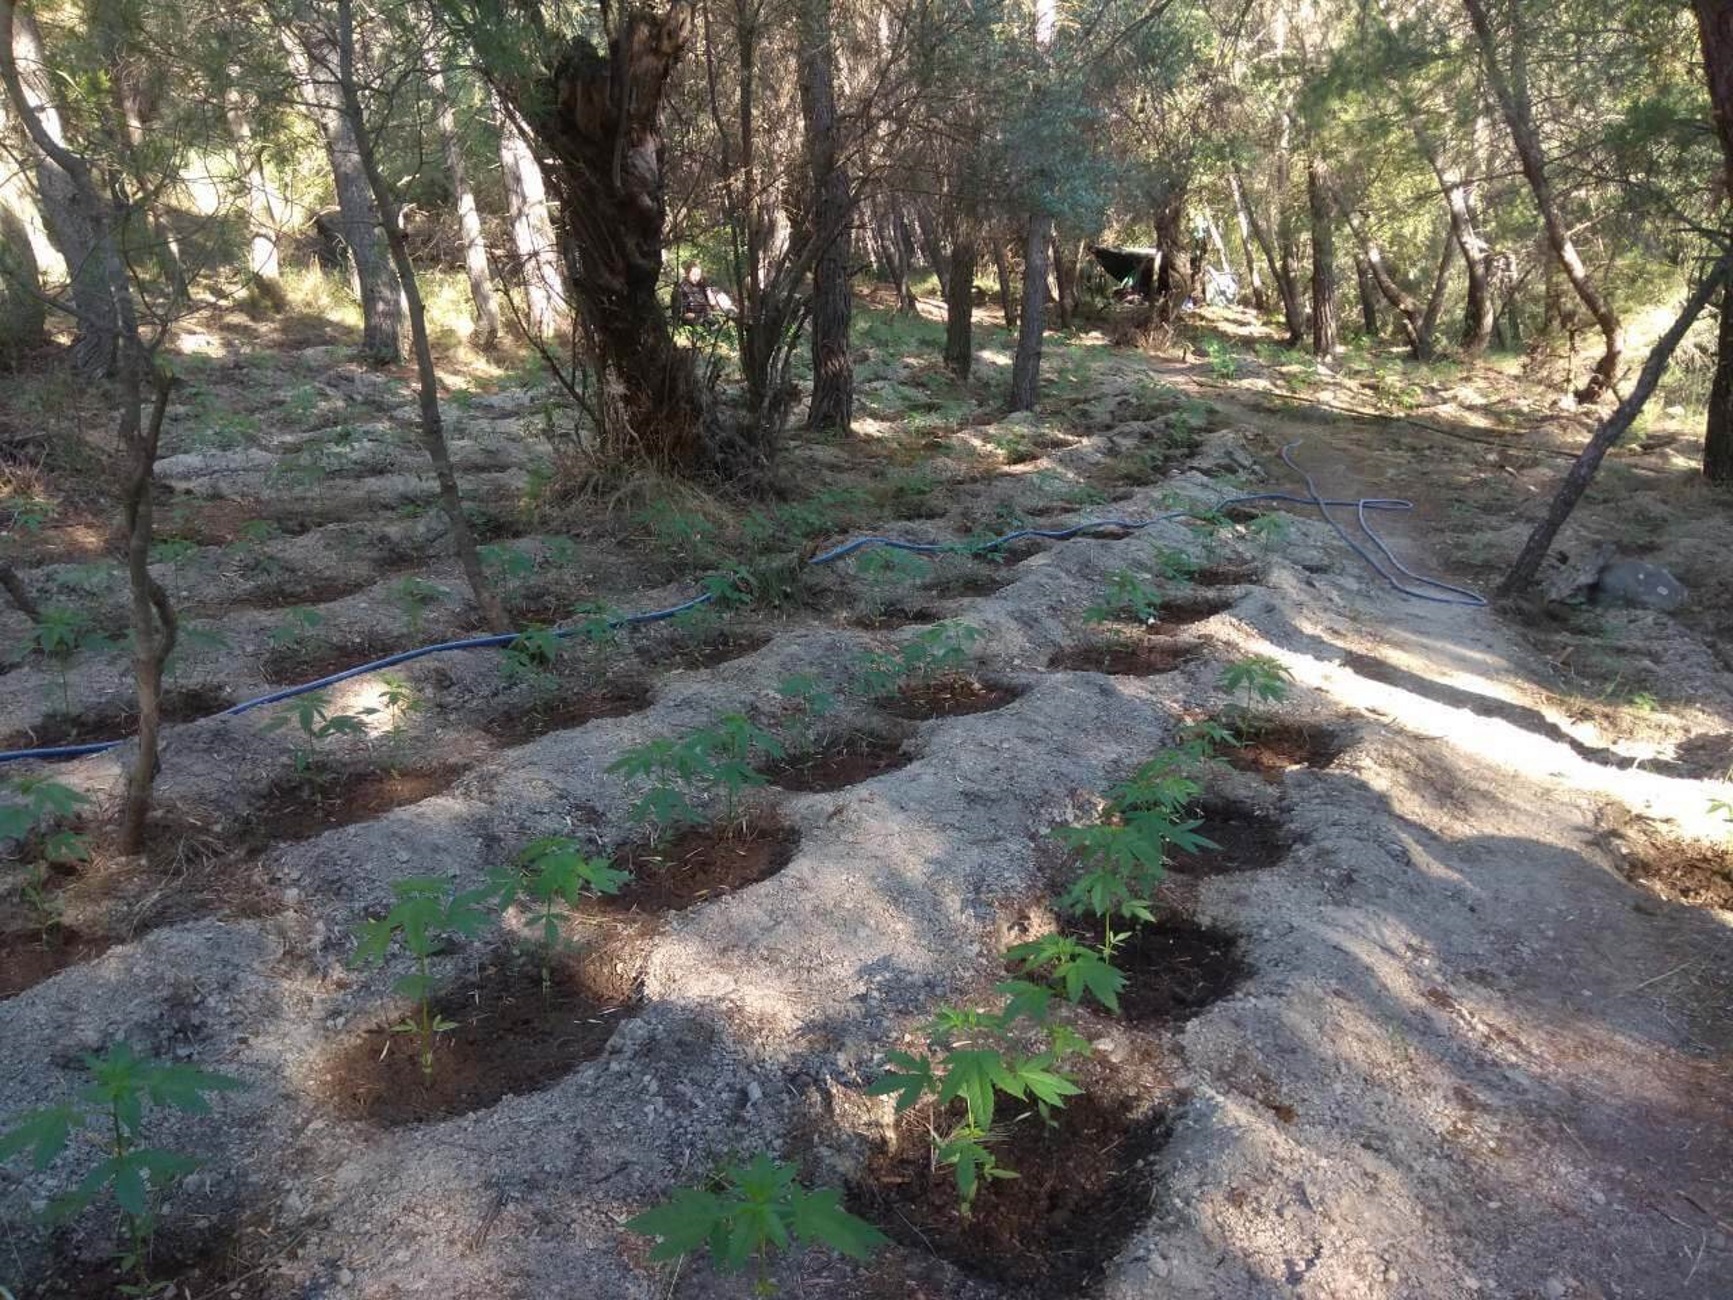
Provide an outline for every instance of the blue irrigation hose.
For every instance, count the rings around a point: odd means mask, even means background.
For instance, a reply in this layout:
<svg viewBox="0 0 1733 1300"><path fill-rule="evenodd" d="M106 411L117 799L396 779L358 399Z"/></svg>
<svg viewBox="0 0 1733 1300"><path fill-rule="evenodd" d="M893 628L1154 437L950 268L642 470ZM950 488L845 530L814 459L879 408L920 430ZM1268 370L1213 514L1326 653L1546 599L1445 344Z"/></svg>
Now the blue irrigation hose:
<svg viewBox="0 0 1733 1300"><path fill-rule="evenodd" d="M1412 511L1414 503L1396 498L1327 499L1321 496L1312 477L1291 456L1297 441L1281 448L1282 460L1305 481L1308 496L1276 492L1238 495L1224 499L1213 508L1215 514L1232 506L1267 501L1313 506L1346 545L1396 592L1416 599L1459 606L1485 606L1485 598L1469 590L1417 574L1402 564L1369 522L1368 511ZM975 544L922 542L872 535L855 538L812 556L807 563L824 566L868 549L880 547L920 554L983 554L1025 539L1064 541L1101 530L1139 531L1170 519L1205 517L1198 511L1177 509L1143 520L1097 519L1061 529L1022 528ZM405 651L234 705L214 716L233 716L332 686L355 677L387 669L436 653L510 645L519 638L515 632L447 641ZM69 759L105 752L126 742L120 740L0 752L0 762ZM669 607L608 619L609 629L646 625L668 620L714 601L714 593L706 592ZM1331 507L1354 508L1358 526L1383 558L1383 563L1355 540L1329 512ZM553 628L554 635L563 639L578 634L582 628ZM1402 577L1417 585L1404 585Z"/></svg>

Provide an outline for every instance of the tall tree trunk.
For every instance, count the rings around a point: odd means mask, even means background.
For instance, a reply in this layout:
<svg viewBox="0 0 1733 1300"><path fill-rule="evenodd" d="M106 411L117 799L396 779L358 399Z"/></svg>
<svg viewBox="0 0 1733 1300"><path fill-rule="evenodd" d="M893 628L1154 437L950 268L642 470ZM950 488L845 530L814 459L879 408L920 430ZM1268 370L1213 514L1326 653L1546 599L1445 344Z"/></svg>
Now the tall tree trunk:
<svg viewBox="0 0 1733 1300"><path fill-rule="evenodd" d="M1722 198L1733 200L1733 5L1724 0L1694 0L1714 124L1723 152ZM1715 370L1706 419L1703 467L1704 476L1714 482L1733 482L1733 283L1721 296Z"/></svg>
<svg viewBox="0 0 1733 1300"><path fill-rule="evenodd" d="M448 177L457 207L467 276L475 312L475 330L471 341L480 348L489 348L499 339L501 324L481 222L473 190L469 183L454 112L436 49L423 50L425 73L433 105Z"/></svg>
<svg viewBox="0 0 1733 1300"><path fill-rule="evenodd" d="M1299 284L1296 248L1290 233L1285 230L1281 232L1279 246L1259 217L1255 206L1248 195L1244 210L1254 239L1263 254L1282 305L1284 321L1288 334L1287 344L1291 347L1297 345L1304 336L1306 326L1305 311Z"/></svg>
<svg viewBox="0 0 1733 1300"><path fill-rule="evenodd" d="M1003 318L1007 329L1016 330L1018 321L1017 299L1013 290L1013 278L1008 251L1004 239L996 234L991 240L993 248L998 294Z"/></svg>
<svg viewBox="0 0 1733 1300"><path fill-rule="evenodd" d="M1043 344L1045 307L1047 295L1047 249L1053 224L1051 217L1041 215L1030 217L1025 247L1023 291L1017 346L1013 363L1008 409L1013 412L1034 410L1039 394L1039 375Z"/></svg>
<svg viewBox="0 0 1733 1300"><path fill-rule="evenodd" d="M360 158L354 127L345 111L343 90L332 81L340 59L316 24L304 21L283 29L283 43L304 100L304 106L321 130L333 175L340 213L339 223L357 280L363 313L363 353L376 362L390 364L402 359L399 333L403 291L396 277L371 188Z"/></svg>
<svg viewBox="0 0 1733 1300"><path fill-rule="evenodd" d="M977 248L973 226L963 217L955 223L951 244L951 280L946 298L947 327L944 354L945 363L959 379L966 381L971 374L973 351L972 321Z"/></svg>
<svg viewBox="0 0 1733 1300"><path fill-rule="evenodd" d="M1379 294L1364 256L1355 256L1355 265L1357 292L1361 311L1363 332L1368 340L1375 340L1380 335L1380 323L1378 311Z"/></svg>
<svg viewBox="0 0 1733 1300"><path fill-rule="evenodd" d="M1331 204L1328 197L1329 179L1327 166L1315 155L1309 163L1307 185L1312 237L1312 352L1320 360L1331 360L1337 348L1338 334L1334 303L1335 276L1333 231L1331 223Z"/></svg>
<svg viewBox="0 0 1733 1300"><path fill-rule="evenodd" d="M899 311L907 315L915 315L918 310L918 304L911 285L912 271L916 251L914 237L909 221L899 206L892 216L890 234L895 266ZM950 287L947 280L945 287Z"/></svg>
<svg viewBox="0 0 1733 1300"><path fill-rule="evenodd" d="M516 122L490 93L490 107L499 132L499 154L506 191L510 231L517 278L521 284L524 298L523 323L535 337L545 338L556 333L565 322L565 294L562 281L561 262L548 205L542 170Z"/></svg>
<svg viewBox="0 0 1733 1300"><path fill-rule="evenodd" d="M354 29L351 0L337 0L336 67L314 67L316 75L333 78L356 150L356 157L382 219L388 248L405 299L417 376L421 442L433 467L443 509L452 534L454 548L479 609L494 632L510 631L510 620L485 578L446 444L438 396L438 378L427 329L424 305L395 199L379 165L356 82Z"/></svg>
<svg viewBox="0 0 1733 1300"><path fill-rule="evenodd" d="M917 237L922 253L927 258L929 266L938 281L942 295L948 292L949 282L949 260L944 247L939 226L926 202L918 201L910 205L914 218L914 233Z"/></svg>
<svg viewBox="0 0 1733 1300"><path fill-rule="evenodd" d="M1724 254L1689 298L1677 319L1654 345L1631 391L1599 426L1561 483L1544 517L1535 527L1514 564L1501 581L1499 594L1509 595L1528 587L1533 581L1556 536L1593 479L1604 456L1634 422L1657 385L1676 348L1709 301L1728 283L1733 254Z"/></svg>
<svg viewBox="0 0 1733 1300"><path fill-rule="evenodd" d="M1253 248L1250 219L1238 176L1237 164L1229 173L1230 190L1235 210L1236 223L1241 251L1246 265L1249 286L1254 310L1261 314L1268 311L1269 304Z"/></svg>
<svg viewBox="0 0 1733 1300"><path fill-rule="evenodd" d="M71 351L72 364L79 373L97 378L117 374L121 333L120 310L114 298L98 238L72 177L61 166L51 145L65 148L65 138L55 95L53 73L43 55L38 29L29 11L16 12L7 52L13 56L19 89L14 108L35 146L37 187L45 228L67 267L71 309L77 332Z"/></svg>
<svg viewBox="0 0 1733 1300"><path fill-rule="evenodd" d="M288 304L280 278L279 242L281 235L281 218L274 193L265 174L260 147L255 143L249 118L250 106L236 84L240 69L231 68L224 92L225 115L235 149L237 175L245 190L245 205L249 221L249 272L254 292L274 309L281 310Z"/></svg>
<svg viewBox="0 0 1733 1300"><path fill-rule="evenodd" d="M1541 141L1533 119L1526 78L1526 44L1518 11L1513 6L1512 21L1504 43L1509 49L1511 71L1508 77L1498 59L1500 42L1492 26L1485 0L1463 0L1473 27L1484 71L1508 125L1520 164L1538 208L1547 240L1582 304L1597 323L1604 341L1604 352L1583 388L1575 395L1583 403L1597 402L1615 383L1625 346L1622 324L1616 312L1600 294L1578 252L1562 216L1548 176Z"/></svg>
<svg viewBox="0 0 1733 1300"><path fill-rule="evenodd" d="M154 465L172 380L157 368L140 335L131 284L119 236L119 225L134 201L119 185L107 201L87 160L67 147L24 87L15 55L15 0L0 0L0 84L31 141L64 181L66 197L91 241L90 260L103 274L116 322L115 376L121 408L118 435L127 466L122 495L131 596L134 669L139 729L122 815L119 841L122 854L134 854L142 848L156 771L163 667L173 648L177 625L168 595L150 576L148 568L153 525ZM146 370L151 371L154 402L148 425L141 415ZM32 32L32 48L41 66L40 49Z"/></svg>
<svg viewBox="0 0 1733 1300"><path fill-rule="evenodd" d="M1073 325L1078 304L1077 285L1081 245L1078 241L1066 239L1056 233L1052 243L1051 253L1060 323L1061 327L1068 329Z"/></svg>
<svg viewBox="0 0 1733 1300"><path fill-rule="evenodd" d="M819 245L813 265L811 340L813 380L807 427L848 432L852 424L853 374L849 340L852 300L847 269L848 233L852 223L853 199L846 170L839 160L833 71L835 58L831 29L831 0L803 0L800 15L801 60L800 85L811 185L809 237Z"/></svg>

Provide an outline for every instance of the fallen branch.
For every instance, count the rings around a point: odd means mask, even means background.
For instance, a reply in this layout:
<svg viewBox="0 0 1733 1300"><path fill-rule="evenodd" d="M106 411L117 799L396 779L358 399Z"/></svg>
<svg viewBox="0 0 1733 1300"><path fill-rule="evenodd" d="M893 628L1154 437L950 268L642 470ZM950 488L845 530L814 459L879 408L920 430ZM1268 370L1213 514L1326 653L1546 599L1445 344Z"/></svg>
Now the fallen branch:
<svg viewBox="0 0 1733 1300"><path fill-rule="evenodd" d="M16 608L35 624L41 624L41 613L22 581L10 565L0 563L0 589L4 590Z"/></svg>

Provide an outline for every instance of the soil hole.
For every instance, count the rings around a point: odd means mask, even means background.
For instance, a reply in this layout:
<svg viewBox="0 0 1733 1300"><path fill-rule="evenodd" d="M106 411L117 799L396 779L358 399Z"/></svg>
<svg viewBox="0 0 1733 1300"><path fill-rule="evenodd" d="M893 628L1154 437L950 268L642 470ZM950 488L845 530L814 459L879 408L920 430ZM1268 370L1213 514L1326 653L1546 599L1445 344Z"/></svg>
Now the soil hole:
<svg viewBox="0 0 1733 1300"><path fill-rule="evenodd" d="M1122 1017L1130 1024L1142 1025L1182 1023L1233 991L1251 972L1241 955L1237 936L1171 913L1137 927L1115 952L1114 965L1128 977L1120 996ZM1066 932L1087 943L1098 944L1102 939L1097 926L1068 921Z"/></svg>
<svg viewBox="0 0 1733 1300"><path fill-rule="evenodd" d="M855 612L846 617L845 622L849 626L865 630L887 630L918 623L930 623L940 621L942 613L932 607L891 605L880 609Z"/></svg>
<svg viewBox="0 0 1733 1300"><path fill-rule="evenodd" d="M1294 767L1327 768L1349 748L1348 738L1325 728L1295 723L1277 723L1264 726L1249 734L1242 733L1242 743L1222 750L1222 755L1230 765L1242 771L1257 772L1271 779Z"/></svg>
<svg viewBox="0 0 1733 1300"><path fill-rule="evenodd" d="M1733 849L1704 841L1662 839L1631 855L1626 864L1628 876L1649 885L1665 896L1694 905L1733 910Z"/></svg>
<svg viewBox="0 0 1733 1300"><path fill-rule="evenodd" d="M1216 587L1255 584L1261 576L1261 568L1253 564L1220 563L1208 566L1199 571L1192 579L1200 587Z"/></svg>
<svg viewBox="0 0 1733 1300"><path fill-rule="evenodd" d="M1232 597L1218 594L1200 593L1176 597L1161 604L1158 622L1150 629L1157 634L1168 633L1177 628L1197 623L1230 609L1235 602Z"/></svg>
<svg viewBox="0 0 1733 1300"><path fill-rule="evenodd" d="M614 856L613 865L634 877L619 894L599 901L597 906L605 910L655 913L678 910L727 894L777 874L793 859L800 839L796 829L775 822L750 820L742 827L698 827L659 842L640 842L627 845Z"/></svg>
<svg viewBox="0 0 1733 1300"><path fill-rule="evenodd" d="M702 636L684 636L653 646L642 646L638 652L644 661L657 667L687 669L706 669L750 655L768 644L770 637L765 633L754 631L729 630Z"/></svg>
<svg viewBox="0 0 1733 1300"><path fill-rule="evenodd" d="M1020 1176L984 1184L967 1219L960 1214L952 1169L934 1167L925 1119L919 1108L904 1114L897 1127L895 1146L869 1160L867 1180L851 1189L854 1208L912 1251L933 1252L968 1273L1002 1284L1007 1295L1042 1300L1078 1293L1101 1274L1145 1220L1155 1176L1155 1159L1169 1137L1169 1126L1162 1112L1139 1115L1129 1101L1110 1100L1088 1091L1055 1112L1052 1127L1031 1114L1014 1123L992 1148L997 1162Z"/></svg>
<svg viewBox="0 0 1733 1300"><path fill-rule="evenodd" d="M151 1290L147 1294L171 1296L211 1296L242 1293L225 1290L230 1285L238 1286L260 1271L243 1255L242 1234L205 1221L196 1231L172 1225L163 1225L152 1238L148 1271L150 1281L161 1290ZM138 1274L122 1270L118 1258L93 1259L73 1256L69 1255L52 1263L43 1285L26 1293L51 1300L112 1300L118 1296L145 1293L131 1290L139 1285Z"/></svg>
<svg viewBox="0 0 1733 1300"><path fill-rule="evenodd" d="M893 694L879 699L879 707L893 716L915 721L959 716L990 711L1003 707L1021 696L1026 688L1000 683L986 683L964 675L950 675L925 682L905 684Z"/></svg>
<svg viewBox="0 0 1733 1300"><path fill-rule="evenodd" d="M456 1026L436 1036L432 1077L421 1070L419 1037L382 1024L369 1029L338 1051L326 1066L324 1087L329 1104L342 1116L389 1126L410 1124L467 1113L493 1104L506 1096L533 1092L565 1076L579 1064L600 1054L629 1005L596 988L572 963L555 962L545 989L538 954L505 952L483 967L476 979L441 995L434 1003L435 1014Z"/></svg>
<svg viewBox="0 0 1733 1300"><path fill-rule="evenodd" d="M1280 824L1273 818L1239 804L1220 802L1204 804L1192 813L1203 820L1195 831L1220 847L1195 853L1177 852L1170 854L1169 869L1179 875L1200 876L1226 874L1270 868L1279 863L1289 847L1289 840Z"/></svg>
<svg viewBox="0 0 1733 1300"><path fill-rule="evenodd" d="M118 703L75 713L51 712L36 726L13 731L0 740L0 749L16 749L78 744L121 739L136 734L137 714L134 703ZM170 724L196 721L222 711L234 703L233 694L225 688L209 685L171 688L163 694L162 719Z"/></svg>
<svg viewBox="0 0 1733 1300"><path fill-rule="evenodd" d="M652 698L645 682L629 679L610 683L598 689L587 691L564 690L556 696L517 708L484 721L481 727L490 736L505 745L523 744L549 733L576 728L596 719L625 716L647 707Z"/></svg>
<svg viewBox="0 0 1733 1300"><path fill-rule="evenodd" d="M1102 639L1087 641L1061 649L1050 658L1047 666L1051 669L1097 672L1127 676L1149 676L1173 671L1198 653L1196 643L1167 638L1141 636L1134 639Z"/></svg>
<svg viewBox="0 0 1733 1300"><path fill-rule="evenodd" d="M463 771L460 766L452 765L416 770L369 770L334 773L315 781L291 775L272 783L260 805L248 815L245 839L256 847L311 838L334 828L373 818L396 808L424 800L447 789Z"/></svg>
<svg viewBox="0 0 1733 1300"><path fill-rule="evenodd" d="M313 642L305 644L280 646L267 652L260 661L260 674L270 685L290 685L313 681L407 649L412 644L370 633L341 643Z"/></svg>
<svg viewBox="0 0 1733 1300"><path fill-rule="evenodd" d="M839 790L901 768L913 761L913 756L905 752L901 740L855 734L816 751L793 755L766 768L764 773L772 784L789 791L816 792Z"/></svg>
<svg viewBox="0 0 1733 1300"><path fill-rule="evenodd" d="M1002 568L994 569L974 568L966 571L945 573L930 580L924 584L927 591L940 598L982 597L996 593L1012 583L1016 579Z"/></svg>
<svg viewBox="0 0 1733 1300"><path fill-rule="evenodd" d="M104 953L116 941L106 935L85 933L65 927L54 927L46 933L33 929L0 931L0 999L9 998L47 979L62 970L94 959Z"/></svg>

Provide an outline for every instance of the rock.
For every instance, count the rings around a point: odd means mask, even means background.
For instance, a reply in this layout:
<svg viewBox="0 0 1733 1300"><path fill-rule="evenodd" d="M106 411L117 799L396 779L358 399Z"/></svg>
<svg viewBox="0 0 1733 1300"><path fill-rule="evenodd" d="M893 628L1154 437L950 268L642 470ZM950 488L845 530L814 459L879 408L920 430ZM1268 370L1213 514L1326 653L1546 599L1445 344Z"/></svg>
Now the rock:
<svg viewBox="0 0 1733 1300"><path fill-rule="evenodd" d="M1684 586L1665 569L1636 560L1620 560L1605 566L1600 572L1595 588L1597 603L1618 603L1671 612L1683 606L1688 594Z"/></svg>
<svg viewBox="0 0 1733 1300"><path fill-rule="evenodd" d="M1562 1279L1555 1276L1547 1279L1543 1285L1543 1291L1548 1300L1563 1300L1566 1294L1566 1286Z"/></svg>

